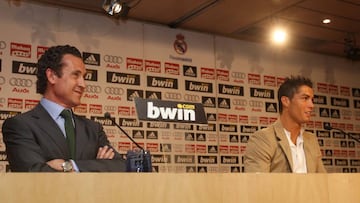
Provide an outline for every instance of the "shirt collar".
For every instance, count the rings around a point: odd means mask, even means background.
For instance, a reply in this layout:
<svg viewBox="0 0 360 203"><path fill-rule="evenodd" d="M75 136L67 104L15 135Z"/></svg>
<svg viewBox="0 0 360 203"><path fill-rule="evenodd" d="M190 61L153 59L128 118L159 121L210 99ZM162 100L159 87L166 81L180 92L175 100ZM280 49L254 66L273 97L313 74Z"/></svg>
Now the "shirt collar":
<svg viewBox="0 0 360 203"><path fill-rule="evenodd" d="M42 98L40 101L40 103L50 115L55 121L59 116L60 114L64 109L64 107L56 103L45 98Z"/></svg>
<svg viewBox="0 0 360 203"><path fill-rule="evenodd" d="M300 134L297 138L296 143L297 141L297 145L304 142L303 137L303 133L305 130L306 129L302 128L301 127ZM288 139L289 143L292 143L291 138L291 133L284 128L284 131Z"/></svg>

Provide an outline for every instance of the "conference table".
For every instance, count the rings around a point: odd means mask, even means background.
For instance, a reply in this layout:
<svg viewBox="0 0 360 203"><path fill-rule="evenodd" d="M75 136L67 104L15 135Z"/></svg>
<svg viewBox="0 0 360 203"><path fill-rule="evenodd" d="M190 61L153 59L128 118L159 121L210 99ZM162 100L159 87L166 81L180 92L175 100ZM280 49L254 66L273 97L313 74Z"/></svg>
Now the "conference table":
<svg viewBox="0 0 360 203"><path fill-rule="evenodd" d="M305 203L360 203L360 173L299 174L241 173L0 173L0 203L29 203L33 202L40 203L45 202L53 203L57 202L86 203L107 203L111 202L122 203L140 202L145 203L233 203L290 203L294 202Z"/></svg>

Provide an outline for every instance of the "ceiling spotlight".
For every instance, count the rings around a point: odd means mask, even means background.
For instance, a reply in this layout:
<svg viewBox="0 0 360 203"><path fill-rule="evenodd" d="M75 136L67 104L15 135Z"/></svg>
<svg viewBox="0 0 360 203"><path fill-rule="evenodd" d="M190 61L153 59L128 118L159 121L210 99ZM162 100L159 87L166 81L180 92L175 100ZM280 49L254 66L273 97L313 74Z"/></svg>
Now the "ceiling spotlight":
<svg viewBox="0 0 360 203"><path fill-rule="evenodd" d="M327 24L331 23L331 20L327 18L322 21L324 23L322 24Z"/></svg>
<svg viewBox="0 0 360 203"><path fill-rule="evenodd" d="M103 8L109 15L116 16L126 17L128 13L130 8L128 6L124 0L104 0L103 4Z"/></svg>
<svg viewBox="0 0 360 203"><path fill-rule="evenodd" d="M285 30L278 28L274 30L272 34L272 40L277 44L282 44L286 41L287 37L287 34Z"/></svg>

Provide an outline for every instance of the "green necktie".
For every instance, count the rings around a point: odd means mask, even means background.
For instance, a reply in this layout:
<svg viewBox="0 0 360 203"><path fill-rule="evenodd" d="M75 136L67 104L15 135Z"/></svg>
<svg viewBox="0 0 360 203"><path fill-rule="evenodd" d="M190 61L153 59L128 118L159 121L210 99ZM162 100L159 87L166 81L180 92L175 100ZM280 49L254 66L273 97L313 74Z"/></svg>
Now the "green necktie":
<svg viewBox="0 0 360 203"><path fill-rule="evenodd" d="M64 118L65 122L65 126L66 138L68 146L70 150L70 153L71 159L75 160L75 129L73 123L71 112L72 111L68 109L64 109L61 113L60 115Z"/></svg>

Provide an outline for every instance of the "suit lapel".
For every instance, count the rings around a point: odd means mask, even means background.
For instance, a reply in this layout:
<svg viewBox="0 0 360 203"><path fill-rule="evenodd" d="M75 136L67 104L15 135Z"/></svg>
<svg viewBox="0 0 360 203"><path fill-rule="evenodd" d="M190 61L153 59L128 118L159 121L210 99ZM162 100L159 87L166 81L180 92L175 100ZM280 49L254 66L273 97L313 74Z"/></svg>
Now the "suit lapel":
<svg viewBox="0 0 360 203"><path fill-rule="evenodd" d="M85 143L87 143L87 137L88 135L85 124L84 123L79 117L80 116L74 115L75 126L76 138L76 157L80 157L83 150L85 146Z"/></svg>
<svg viewBox="0 0 360 203"><path fill-rule="evenodd" d="M275 133L278 140L278 142L280 146L286 157L291 169L292 172L293 170L293 164L291 152L288 140L284 131L284 129L280 121L279 120L274 123L274 125Z"/></svg>
<svg viewBox="0 0 360 203"><path fill-rule="evenodd" d="M303 133L304 145L304 149L306 161L307 169L308 172L314 172L316 171L314 163L316 163L312 160L311 160L313 156L311 153L312 150L310 149L314 146L310 146L311 140L310 142L310 137L311 135L306 132Z"/></svg>
<svg viewBox="0 0 360 203"><path fill-rule="evenodd" d="M53 139L53 144L59 148L61 152L65 157L69 156L68 148L65 137L64 136L62 132L56 123L42 106L43 105L39 104L33 109L32 114L33 119L34 117L34 125L36 125L43 131L44 135L50 137L52 141Z"/></svg>

